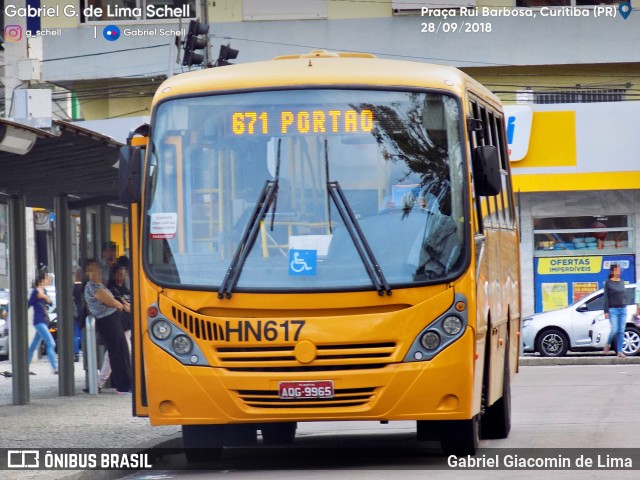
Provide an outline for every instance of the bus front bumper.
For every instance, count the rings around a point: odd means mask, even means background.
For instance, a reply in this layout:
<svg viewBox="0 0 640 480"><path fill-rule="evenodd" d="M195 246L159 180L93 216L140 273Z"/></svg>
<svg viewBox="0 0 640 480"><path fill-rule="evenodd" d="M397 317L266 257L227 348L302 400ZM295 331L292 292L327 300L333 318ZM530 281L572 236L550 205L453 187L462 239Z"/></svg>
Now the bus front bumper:
<svg viewBox="0 0 640 480"><path fill-rule="evenodd" d="M444 420L467 419L472 417L474 373L477 367L482 371L481 365L475 365L474 333L471 328L465 334L431 360L422 362L394 363L378 369L301 372L233 372L220 368L183 365L146 339L146 373L150 420L153 425L219 424L271 422L282 421L392 420ZM299 401L282 399L278 396L280 382L302 382L332 381L335 392L334 398Z"/></svg>

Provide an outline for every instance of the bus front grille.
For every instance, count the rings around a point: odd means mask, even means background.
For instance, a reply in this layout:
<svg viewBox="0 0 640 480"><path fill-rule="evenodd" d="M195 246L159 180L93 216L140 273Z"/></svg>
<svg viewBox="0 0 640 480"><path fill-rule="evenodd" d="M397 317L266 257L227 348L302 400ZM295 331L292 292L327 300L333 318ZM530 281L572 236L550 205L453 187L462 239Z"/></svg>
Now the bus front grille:
<svg viewBox="0 0 640 480"><path fill-rule="evenodd" d="M248 372L316 372L346 370L366 370L383 368L392 362L392 356L396 349L396 344L392 342L344 345L318 345L315 359L308 363L301 363L295 358L294 346L270 347L220 347L215 350L220 366L231 371Z"/></svg>
<svg viewBox="0 0 640 480"><path fill-rule="evenodd" d="M234 392L247 406L257 408L311 408L334 407L355 407L363 405L372 400L375 395L375 387L368 388L339 389L334 392L334 396L330 398L314 399L281 399L277 390L273 391L267 390L240 390Z"/></svg>

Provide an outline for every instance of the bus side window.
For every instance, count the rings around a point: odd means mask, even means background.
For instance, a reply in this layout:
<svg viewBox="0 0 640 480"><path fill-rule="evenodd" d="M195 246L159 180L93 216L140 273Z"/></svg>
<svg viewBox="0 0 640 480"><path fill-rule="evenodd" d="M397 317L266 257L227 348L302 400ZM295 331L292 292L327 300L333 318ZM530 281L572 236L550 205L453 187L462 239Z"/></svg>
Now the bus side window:
<svg viewBox="0 0 640 480"><path fill-rule="evenodd" d="M501 192L495 199L496 207L499 213L499 220L501 225L505 227L510 227L510 223L509 203L508 199L509 191L506 187L508 182L508 172L505 168L505 158L504 151L501 147L502 141L501 129L502 125L497 116L494 112L489 112L489 127L491 131L492 141L492 145L496 146L500 162L501 183L502 187Z"/></svg>
<svg viewBox="0 0 640 480"><path fill-rule="evenodd" d="M498 225L493 218L493 212L497 209L491 204L492 197L478 196L474 193L476 199L476 203L477 233L482 233L485 227L497 227ZM470 100L470 109L473 119L481 120L482 126L482 131L474 131L469 135L470 151L473 152L476 146L481 146L488 145L488 132L484 116L485 110L474 100Z"/></svg>
<svg viewBox="0 0 640 480"><path fill-rule="evenodd" d="M496 127L498 135L498 142L497 146L501 162L502 176L502 192L501 194L505 211L507 226L512 229L515 225L515 214L513 202L513 191L510 179L510 175L511 175L505 131L504 116L500 115L499 117L496 117Z"/></svg>

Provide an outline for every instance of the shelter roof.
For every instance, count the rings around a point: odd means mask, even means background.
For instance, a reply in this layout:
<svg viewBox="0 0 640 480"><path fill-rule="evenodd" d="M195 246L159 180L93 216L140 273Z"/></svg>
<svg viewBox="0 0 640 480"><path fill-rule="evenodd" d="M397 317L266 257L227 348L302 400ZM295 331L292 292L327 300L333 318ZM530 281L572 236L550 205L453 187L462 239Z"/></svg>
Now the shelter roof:
<svg viewBox="0 0 640 480"><path fill-rule="evenodd" d="M35 143L29 152L22 155L0 150L0 192L6 195L17 194L25 194L27 206L51 207L54 195L69 194L71 208L101 204L117 200L117 190L118 174L117 165L121 143L109 137L64 121L54 120L50 132L5 119L0 119L0 129L12 128L23 134L35 136Z"/></svg>

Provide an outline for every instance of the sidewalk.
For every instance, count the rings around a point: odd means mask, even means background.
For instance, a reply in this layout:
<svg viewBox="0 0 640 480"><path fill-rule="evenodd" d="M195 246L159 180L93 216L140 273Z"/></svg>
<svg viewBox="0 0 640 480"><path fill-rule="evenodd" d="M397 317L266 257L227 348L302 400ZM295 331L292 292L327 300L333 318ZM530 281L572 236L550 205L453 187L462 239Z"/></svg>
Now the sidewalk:
<svg viewBox="0 0 640 480"><path fill-rule="evenodd" d="M0 376L0 448L22 449L35 448L146 448L154 446L180 435L180 426L152 427L147 418L132 417L131 395L117 395L114 389L103 389L100 395L88 395L81 390L85 387L85 373L81 362L75 362L76 395L72 397L58 396L58 376L52 374L48 361L44 358L31 364L31 371L37 375L30 375L30 402L26 405L12 405L12 379ZM12 471L0 471L0 479L41 479L45 480L90 478L94 480L105 478L115 478L116 471ZM11 370L11 364L7 361L0 361L0 373Z"/></svg>

